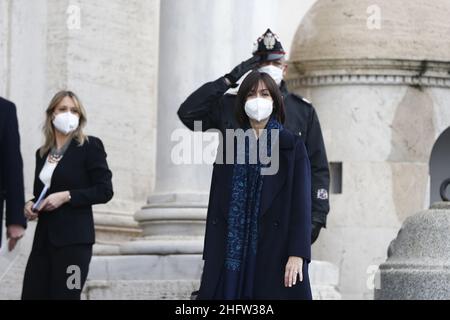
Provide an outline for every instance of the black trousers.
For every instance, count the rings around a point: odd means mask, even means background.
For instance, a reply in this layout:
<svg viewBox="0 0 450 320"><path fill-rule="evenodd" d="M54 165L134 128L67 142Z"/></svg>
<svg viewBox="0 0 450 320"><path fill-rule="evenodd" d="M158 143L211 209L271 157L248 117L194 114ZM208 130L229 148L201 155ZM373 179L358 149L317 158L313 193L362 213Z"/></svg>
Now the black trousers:
<svg viewBox="0 0 450 320"><path fill-rule="evenodd" d="M47 235L42 237L36 237L26 268L23 284L22 297L23 300L80 300L82 290L86 281L92 254L92 245L88 244L74 245L60 247L56 247L50 243Z"/></svg>

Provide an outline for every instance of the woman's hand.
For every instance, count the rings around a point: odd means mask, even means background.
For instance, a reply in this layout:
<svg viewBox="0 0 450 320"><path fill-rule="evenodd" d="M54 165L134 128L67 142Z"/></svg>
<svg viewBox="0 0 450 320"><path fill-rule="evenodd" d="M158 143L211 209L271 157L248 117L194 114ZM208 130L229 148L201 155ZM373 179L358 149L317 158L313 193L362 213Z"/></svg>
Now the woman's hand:
<svg viewBox="0 0 450 320"><path fill-rule="evenodd" d="M69 191L63 191L65 192L60 192L49 195L42 203L38 211L40 212L43 211L53 211L57 209L70 200L70 195Z"/></svg>
<svg viewBox="0 0 450 320"><path fill-rule="evenodd" d="M301 283L303 280L302 268L303 266L303 259L300 257L290 256L286 265L284 283L286 288L287 287L291 287L296 284L297 278L298 276Z"/></svg>
<svg viewBox="0 0 450 320"><path fill-rule="evenodd" d="M34 204L34 202L33 201L29 201L25 204L24 211L25 217L30 221L31 221L35 220L38 216L38 214L37 213L32 211L32 207Z"/></svg>

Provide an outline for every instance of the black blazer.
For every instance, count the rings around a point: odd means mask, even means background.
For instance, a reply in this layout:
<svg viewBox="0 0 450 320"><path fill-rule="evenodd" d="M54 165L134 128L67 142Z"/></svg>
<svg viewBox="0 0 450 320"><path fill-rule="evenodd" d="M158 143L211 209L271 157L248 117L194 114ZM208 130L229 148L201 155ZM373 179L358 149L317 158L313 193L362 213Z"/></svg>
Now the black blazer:
<svg viewBox="0 0 450 320"><path fill-rule="evenodd" d="M308 272L308 264L311 260L311 173L308 155L304 144L300 137L286 129L280 131L279 140L280 153L278 173L264 177L258 223L258 242L254 295L254 299L311 299L311 293ZM231 196L231 187L233 172L233 164L214 164L207 217L203 257L205 261L198 299L213 299L221 275L226 254L227 228L227 219ZM303 273L304 281L291 288L284 288L284 271L289 256L298 256L304 258Z"/></svg>
<svg viewBox="0 0 450 320"><path fill-rule="evenodd" d="M108 202L113 197L112 174L108 167L104 147L100 139L91 136L81 147L74 139L71 143L63 157L57 166L53 174L50 188L47 195L63 191L70 191L71 200L53 212L40 212L35 235L35 244L41 241L36 241L38 237L47 236L53 245L59 247L76 244L95 244L95 235L92 205ZM44 186L39 177L48 155L41 158L38 150L36 154L36 165L34 185L35 202Z"/></svg>
<svg viewBox="0 0 450 320"><path fill-rule="evenodd" d="M16 108L14 104L4 99L0 98L0 245L1 247L3 215L3 204L6 199L6 225L21 225L26 227L26 220L24 214L24 195L23 172L23 164L20 149L20 139L18 127L18 122L16 114Z"/></svg>

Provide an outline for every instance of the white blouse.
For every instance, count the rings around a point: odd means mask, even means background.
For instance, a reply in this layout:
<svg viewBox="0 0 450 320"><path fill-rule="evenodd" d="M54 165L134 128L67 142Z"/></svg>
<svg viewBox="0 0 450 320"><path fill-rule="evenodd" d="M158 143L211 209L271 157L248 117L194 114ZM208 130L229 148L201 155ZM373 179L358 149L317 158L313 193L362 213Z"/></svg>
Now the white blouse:
<svg viewBox="0 0 450 320"><path fill-rule="evenodd" d="M44 185L45 186L50 187L52 176L55 169L58 163L57 162L51 163L50 164L49 159L48 157L39 175L40 180L41 180Z"/></svg>

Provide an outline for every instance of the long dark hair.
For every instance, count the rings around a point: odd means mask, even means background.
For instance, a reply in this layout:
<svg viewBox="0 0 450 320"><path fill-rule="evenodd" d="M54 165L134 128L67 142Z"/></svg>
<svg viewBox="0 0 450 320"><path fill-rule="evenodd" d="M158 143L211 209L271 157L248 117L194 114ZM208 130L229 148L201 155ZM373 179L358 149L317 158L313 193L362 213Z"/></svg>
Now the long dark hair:
<svg viewBox="0 0 450 320"><path fill-rule="evenodd" d="M274 103L274 107L272 115L278 121L283 124L285 120L285 115L283 98L281 92L279 88L271 76L266 73L262 73L258 71L253 71L246 77L240 86L239 90L237 94L237 99L235 109L235 113L236 119L241 127L249 125L249 119L245 111L245 104L247 100L248 94L253 90L257 90L257 89L261 80L265 84L272 98Z"/></svg>

